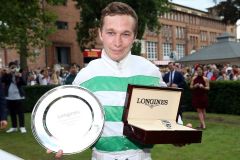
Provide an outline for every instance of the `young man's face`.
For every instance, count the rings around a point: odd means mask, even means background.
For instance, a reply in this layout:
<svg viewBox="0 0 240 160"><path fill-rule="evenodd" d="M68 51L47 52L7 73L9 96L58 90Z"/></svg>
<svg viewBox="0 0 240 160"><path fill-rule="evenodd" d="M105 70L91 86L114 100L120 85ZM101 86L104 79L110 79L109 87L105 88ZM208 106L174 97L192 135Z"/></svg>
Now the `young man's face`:
<svg viewBox="0 0 240 160"><path fill-rule="evenodd" d="M135 22L133 17L126 15L117 15L113 16L105 16L103 26L101 30L99 30L99 35L102 42L107 55L113 60L115 61L119 61L123 59L128 53L131 49L133 42L134 44L135 37L134 32Z"/></svg>

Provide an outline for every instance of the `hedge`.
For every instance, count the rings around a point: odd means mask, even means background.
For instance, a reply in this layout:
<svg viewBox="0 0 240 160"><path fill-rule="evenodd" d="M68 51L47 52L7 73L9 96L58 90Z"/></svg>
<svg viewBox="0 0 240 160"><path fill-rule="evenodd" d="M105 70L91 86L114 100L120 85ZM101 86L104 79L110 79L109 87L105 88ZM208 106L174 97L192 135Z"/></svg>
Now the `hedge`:
<svg viewBox="0 0 240 160"><path fill-rule="evenodd" d="M24 101L24 106L25 112L32 112L33 109L35 105L42 95L43 95L48 91L58 86L56 85L37 85L33 86L28 86L24 87L25 92L26 96L26 99Z"/></svg>
<svg viewBox="0 0 240 160"><path fill-rule="evenodd" d="M210 82L210 91L208 92L209 96L209 105L207 109L207 112L213 113L217 113L230 114L240 115L240 81L216 81L214 82ZM26 86L25 89L26 94L26 98L24 103L26 112L31 112L38 99L45 93L49 90L55 87L57 87L53 85L49 85L51 86ZM184 90L182 99L183 101L183 110L188 111L192 111L196 110L191 106L191 91L188 84L185 90Z"/></svg>
<svg viewBox="0 0 240 160"><path fill-rule="evenodd" d="M210 89L208 93L209 101L209 105L206 112L213 113L232 114L236 115L240 115L240 81L211 81L210 84ZM184 90L183 97L184 110L191 111L196 110L192 107L191 102L191 91L188 84L188 87Z"/></svg>

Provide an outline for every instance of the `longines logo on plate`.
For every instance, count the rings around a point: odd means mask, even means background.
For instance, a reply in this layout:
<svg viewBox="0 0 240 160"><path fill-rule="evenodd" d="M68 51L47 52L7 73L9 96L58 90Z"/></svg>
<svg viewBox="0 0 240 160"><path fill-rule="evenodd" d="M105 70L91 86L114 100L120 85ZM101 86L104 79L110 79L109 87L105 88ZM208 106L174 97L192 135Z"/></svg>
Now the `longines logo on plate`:
<svg viewBox="0 0 240 160"><path fill-rule="evenodd" d="M143 104L148 106L152 108L155 107L163 107L167 105L168 105L168 100L159 99L155 99L141 98L137 98L137 103L139 104Z"/></svg>

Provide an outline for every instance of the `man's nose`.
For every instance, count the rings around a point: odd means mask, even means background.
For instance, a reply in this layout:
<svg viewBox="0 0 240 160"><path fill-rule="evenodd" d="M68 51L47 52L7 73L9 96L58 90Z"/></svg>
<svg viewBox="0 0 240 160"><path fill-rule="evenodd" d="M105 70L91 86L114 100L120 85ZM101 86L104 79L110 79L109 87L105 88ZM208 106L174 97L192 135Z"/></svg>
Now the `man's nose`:
<svg viewBox="0 0 240 160"><path fill-rule="evenodd" d="M116 47L120 47L122 44L122 40L121 35L117 35L115 38L114 44Z"/></svg>

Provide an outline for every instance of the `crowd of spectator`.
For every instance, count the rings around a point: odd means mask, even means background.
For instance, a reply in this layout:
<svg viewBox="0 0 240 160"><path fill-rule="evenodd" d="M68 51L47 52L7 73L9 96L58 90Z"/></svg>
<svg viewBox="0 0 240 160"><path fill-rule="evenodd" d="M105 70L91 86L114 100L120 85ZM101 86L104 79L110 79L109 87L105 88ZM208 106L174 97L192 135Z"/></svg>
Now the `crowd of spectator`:
<svg viewBox="0 0 240 160"><path fill-rule="evenodd" d="M48 67L43 68L39 68L32 70L25 70L19 69L19 70L22 74L23 79L25 80L27 85L31 86L36 85L58 85L71 84L79 70L80 70L80 66L78 64L74 63L68 67L64 68L59 65L55 65L52 68ZM210 81L231 80L240 80L240 68L236 65L221 65L209 64L207 65L203 65L204 72L204 76L208 78ZM184 66L180 64L176 63L175 68L176 66L176 70L183 74L184 78L185 78L186 82L190 82L191 78L196 74L195 69L198 65L190 66L192 67L186 66ZM162 74L163 77L165 73L167 73L169 68L167 66L165 67L160 67L160 70ZM0 70L0 74L1 78L4 74L8 73L8 68L4 68Z"/></svg>
<svg viewBox="0 0 240 160"><path fill-rule="evenodd" d="M240 80L240 67L239 69L238 65L228 65L230 64L225 65L207 64L206 65L202 65L203 67L204 76L208 78L209 81L213 81L230 80ZM195 71L196 71L196 68L200 65L196 65L189 67L190 66L185 66L176 63L175 68L176 66L176 70L182 73L184 77L187 82L190 82L193 76L197 74ZM164 74L168 72L168 68L166 67L161 67L160 69L162 73L163 77L164 75Z"/></svg>
<svg viewBox="0 0 240 160"><path fill-rule="evenodd" d="M18 72L20 72L24 80L28 86L39 85L58 85L71 84L79 70L80 70L80 66L78 64L74 63L67 67L62 67L59 65L55 65L51 68L49 67L39 68L31 70L25 70L19 69L19 65L18 68ZM9 68L4 68L0 70L0 77L2 77L9 72Z"/></svg>
<svg viewBox="0 0 240 160"><path fill-rule="evenodd" d="M19 69L19 65L17 71L21 73L23 80L27 83L25 84L29 86L38 85L59 85L72 84L73 81L75 77L80 70L81 69L79 65L75 63L72 64L68 66L70 67L63 67L59 65L54 65L52 68L48 67L43 68L39 68L32 70L25 70ZM203 70L204 76L208 78L209 81L211 81L234 80L232 81L240 80L240 67L237 66L239 65L224 65L209 64L205 65L201 65L203 66ZM182 73L183 76L186 82L190 83L192 78L196 73L195 71L198 66L199 65L189 66L185 66L181 64L175 63L175 70L181 73ZM0 77L3 77L5 74L9 73L10 69L8 68L4 68L0 69ZM160 67L160 70L163 76L168 73L169 69L168 66L163 66L165 67Z"/></svg>

